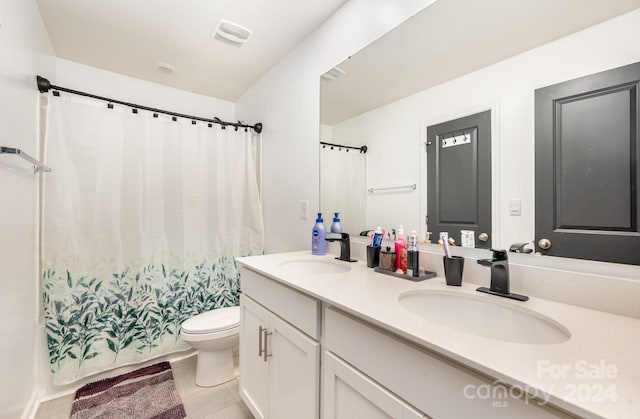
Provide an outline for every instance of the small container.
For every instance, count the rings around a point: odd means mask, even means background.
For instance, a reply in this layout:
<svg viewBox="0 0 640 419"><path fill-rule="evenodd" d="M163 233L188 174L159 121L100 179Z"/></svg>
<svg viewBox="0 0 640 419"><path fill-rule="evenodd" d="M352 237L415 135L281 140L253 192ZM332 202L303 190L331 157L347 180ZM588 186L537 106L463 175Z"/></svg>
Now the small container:
<svg viewBox="0 0 640 419"><path fill-rule="evenodd" d="M314 226L312 230L312 255L325 255L327 246L326 241L326 230L323 223L322 213L318 213L318 217Z"/></svg>
<svg viewBox="0 0 640 419"><path fill-rule="evenodd" d="M367 248L367 266L370 268L374 268L379 266L380 260L380 253L381 247L375 247L368 245Z"/></svg>
<svg viewBox="0 0 640 419"><path fill-rule="evenodd" d="M445 274L446 284L450 286L461 286L462 282L463 269L464 265L464 258L459 256L450 256L452 257L443 256L444 270Z"/></svg>
<svg viewBox="0 0 640 419"><path fill-rule="evenodd" d="M394 272L396 263L396 253L391 250L390 246L386 246L386 250L382 250L380 253L379 264L380 268L386 270Z"/></svg>
<svg viewBox="0 0 640 419"><path fill-rule="evenodd" d="M341 233L344 231L343 230L340 219L339 218L339 214L337 211L334 215L333 221L330 229L331 233Z"/></svg>

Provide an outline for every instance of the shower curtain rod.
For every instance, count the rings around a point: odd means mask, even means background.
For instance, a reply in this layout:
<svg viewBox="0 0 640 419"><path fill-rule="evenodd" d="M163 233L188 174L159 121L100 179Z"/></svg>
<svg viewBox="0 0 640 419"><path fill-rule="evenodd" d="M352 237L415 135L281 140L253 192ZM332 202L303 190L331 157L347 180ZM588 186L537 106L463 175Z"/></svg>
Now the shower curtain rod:
<svg viewBox="0 0 640 419"><path fill-rule="evenodd" d="M56 95L57 91L61 91L104 101L108 102L122 105L135 109L140 109L156 113L165 114L174 117L174 121L178 117L192 120L195 125L195 120L209 123L209 127L212 124L220 124L224 130L228 126L234 127L236 131L240 128L251 128L258 134L262 132L263 128L263 123L258 123L251 125L245 124L241 121L235 122L224 121L216 117L210 119L173 112L149 107L130 103L122 101L62 87L58 86L52 85L49 80L41 76L37 76L37 82L38 90L42 93L46 93L53 88L53 94Z"/></svg>
<svg viewBox="0 0 640 419"><path fill-rule="evenodd" d="M343 145L330 143L321 141L320 144L324 146L329 146L342 148L358 150L362 153L366 153L368 149L369 148L365 145L360 147L350 146Z"/></svg>

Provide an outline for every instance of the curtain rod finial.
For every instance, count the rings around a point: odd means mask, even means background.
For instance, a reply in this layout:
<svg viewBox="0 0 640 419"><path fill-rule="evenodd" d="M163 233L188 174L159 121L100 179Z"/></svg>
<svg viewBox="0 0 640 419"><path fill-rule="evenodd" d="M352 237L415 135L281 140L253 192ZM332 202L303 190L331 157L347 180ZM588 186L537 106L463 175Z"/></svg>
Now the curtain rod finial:
<svg viewBox="0 0 640 419"><path fill-rule="evenodd" d="M37 82L37 86L40 93L46 93L50 90L51 86L49 80L43 77L39 76L36 77Z"/></svg>
<svg viewBox="0 0 640 419"><path fill-rule="evenodd" d="M256 123L253 127L256 133L260 134L262 132L263 128L263 124L261 123Z"/></svg>

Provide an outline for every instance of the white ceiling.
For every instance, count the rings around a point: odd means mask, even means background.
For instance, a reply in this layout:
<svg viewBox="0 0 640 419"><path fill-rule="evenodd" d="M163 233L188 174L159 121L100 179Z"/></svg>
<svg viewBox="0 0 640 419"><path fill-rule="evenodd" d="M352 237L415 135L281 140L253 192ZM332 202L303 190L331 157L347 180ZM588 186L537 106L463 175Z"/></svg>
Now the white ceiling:
<svg viewBox="0 0 640 419"><path fill-rule="evenodd" d="M56 53L58 57L130 76L230 101L236 101L263 75L347 1L341 0L303 1L299 0L58 0L36 0ZM220 19L226 19L251 29L254 33L244 46L238 47L218 41L211 36ZM174 74L164 74L156 69L158 62L168 63L175 68Z"/></svg>
<svg viewBox="0 0 640 419"><path fill-rule="evenodd" d="M347 74L333 81L321 80L321 120L323 124L333 125L404 97L456 78L608 19L640 7L640 0L438 0L424 10L338 66Z"/></svg>

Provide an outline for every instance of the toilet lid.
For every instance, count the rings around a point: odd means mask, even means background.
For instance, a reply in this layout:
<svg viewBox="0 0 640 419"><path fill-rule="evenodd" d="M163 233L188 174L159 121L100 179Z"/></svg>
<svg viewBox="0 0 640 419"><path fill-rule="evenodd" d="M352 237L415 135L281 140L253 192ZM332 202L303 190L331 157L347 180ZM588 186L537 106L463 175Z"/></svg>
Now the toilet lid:
<svg viewBox="0 0 640 419"><path fill-rule="evenodd" d="M185 321L182 325L182 331L189 333L208 333L230 329L239 326L240 316L239 306L235 306L216 309L202 313Z"/></svg>

